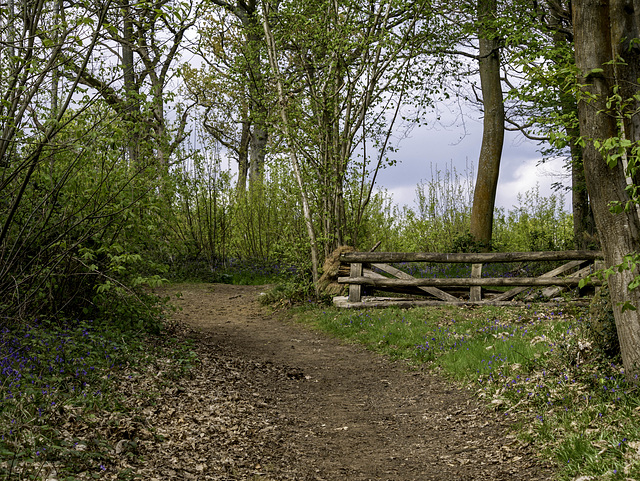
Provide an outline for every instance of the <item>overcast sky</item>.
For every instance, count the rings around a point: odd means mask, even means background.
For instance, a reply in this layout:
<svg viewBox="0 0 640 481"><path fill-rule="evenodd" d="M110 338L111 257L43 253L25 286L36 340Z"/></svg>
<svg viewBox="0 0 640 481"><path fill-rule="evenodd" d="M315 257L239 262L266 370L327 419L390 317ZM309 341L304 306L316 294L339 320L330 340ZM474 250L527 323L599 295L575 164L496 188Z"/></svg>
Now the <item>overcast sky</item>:
<svg viewBox="0 0 640 481"><path fill-rule="evenodd" d="M430 181L432 165L442 171L452 164L460 174L464 172L467 165L477 167L482 135L482 122L477 120L466 119L463 127L459 122L449 127L440 126L415 128L409 137L401 141L399 150L396 155L399 163L382 171L378 175L377 185L387 189L393 196L395 202L400 205L405 204L411 207L415 205L415 188L419 181ZM538 151L538 144L526 139L520 134L507 131L501 165L496 205L504 207L508 210L517 204L517 195L531 189L538 183L541 195L548 196L553 193L551 185L558 182L570 185L570 179L560 160L539 165L542 156ZM565 194L565 209L570 211L570 196Z"/></svg>

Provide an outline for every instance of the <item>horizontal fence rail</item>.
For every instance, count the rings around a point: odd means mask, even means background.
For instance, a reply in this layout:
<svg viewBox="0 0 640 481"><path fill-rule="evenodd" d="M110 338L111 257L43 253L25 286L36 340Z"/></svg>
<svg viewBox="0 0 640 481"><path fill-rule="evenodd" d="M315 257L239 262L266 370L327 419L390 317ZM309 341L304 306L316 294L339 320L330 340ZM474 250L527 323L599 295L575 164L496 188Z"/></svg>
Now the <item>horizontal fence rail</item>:
<svg viewBox="0 0 640 481"><path fill-rule="evenodd" d="M340 258L344 263L380 263L424 262L441 263L494 263L517 262L574 260L591 260L602 259L604 254L600 251L575 250L571 251L563 251L484 253L409 253L387 252L351 252L342 254Z"/></svg>
<svg viewBox="0 0 640 481"><path fill-rule="evenodd" d="M361 276L359 277L339 277L337 282L348 284L368 285L376 287L415 287L424 286L447 287L490 286L553 286L574 287L579 285L581 278L530 278L532 277L522 278L415 278L410 280L406 279L393 279L373 278ZM589 281L593 285L602 285L601 281L596 279Z"/></svg>

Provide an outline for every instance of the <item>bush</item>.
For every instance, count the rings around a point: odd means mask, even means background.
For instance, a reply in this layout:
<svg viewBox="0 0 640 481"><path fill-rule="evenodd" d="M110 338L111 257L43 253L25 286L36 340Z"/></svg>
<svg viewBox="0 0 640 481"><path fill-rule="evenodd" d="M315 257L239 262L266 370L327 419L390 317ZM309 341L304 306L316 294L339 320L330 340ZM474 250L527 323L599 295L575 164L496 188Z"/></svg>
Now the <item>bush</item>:
<svg viewBox="0 0 640 481"><path fill-rule="evenodd" d="M483 243L478 241L474 238L470 232L466 232L466 233L455 236L452 241L449 249L447 249L448 252L461 253L471 253L482 252L484 247Z"/></svg>
<svg viewBox="0 0 640 481"><path fill-rule="evenodd" d="M260 302L264 305L288 305L308 303L316 300L315 289L309 272L300 272L295 275L283 277L276 284L276 285L260 298Z"/></svg>

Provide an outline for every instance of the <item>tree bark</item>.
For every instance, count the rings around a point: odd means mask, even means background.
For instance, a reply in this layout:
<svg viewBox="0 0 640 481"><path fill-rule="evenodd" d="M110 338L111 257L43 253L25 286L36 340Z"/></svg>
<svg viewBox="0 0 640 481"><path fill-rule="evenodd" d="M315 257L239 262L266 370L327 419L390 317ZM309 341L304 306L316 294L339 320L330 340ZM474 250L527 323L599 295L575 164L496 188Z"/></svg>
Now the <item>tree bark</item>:
<svg viewBox="0 0 640 481"><path fill-rule="evenodd" d="M140 154L140 142L143 137L142 132L138 131L141 116L139 98L139 93L136 88L133 44L134 40L134 26L130 4L128 0L122 0L121 6L123 27L122 32L122 40L121 45L122 55L121 62L123 73L125 111L124 119L131 124L132 131L130 131L127 142L127 149L130 162L135 165L139 164Z"/></svg>
<svg viewBox="0 0 640 481"><path fill-rule="evenodd" d="M638 79L640 79L640 46L638 42L640 38L640 0L611 0L611 25L612 47L614 51L614 58L619 58L621 61L615 63L615 73L620 94L627 103L622 112L624 123L624 136L634 142L640 140L640 117L638 110L640 103L636 97L638 93ZM638 176L634 176L636 181Z"/></svg>
<svg viewBox="0 0 640 481"><path fill-rule="evenodd" d="M583 148L578 142L580 135L579 126L574 124L570 120L565 123L565 131L569 140L571 162L573 227L574 237L574 248L579 249L587 249L589 245L592 245L595 238L595 227L586 186L583 162ZM552 38L554 44L561 53L567 45L573 46L573 37L569 29L565 27L567 20L568 6L560 2L548 1L549 17L548 26L553 33ZM567 119L572 119L577 113L576 96L571 92L559 91L559 98L562 115ZM553 59L558 65L563 65L567 59L561 54Z"/></svg>
<svg viewBox="0 0 640 481"><path fill-rule="evenodd" d="M595 243L596 235L593 215L589 200L583 162L583 149L577 142L579 135L579 128L577 133L571 133L572 128L568 128L567 132L570 138L571 160L572 190L572 203L574 246L577 249L587 249Z"/></svg>
<svg viewBox="0 0 640 481"><path fill-rule="evenodd" d="M478 164L478 171L474 194L470 224L471 235L479 242L484 250L489 250L492 238L493 216L499 173L500 164L504 140L504 124L505 116L500 73L500 42L492 25L497 15L497 0L478 0L477 8L479 25L479 69L483 99L484 116L482 144Z"/></svg>
<svg viewBox="0 0 640 481"><path fill-rule="evenodd" d="M247 185L247 177L249 169L249 159L248 155L249 151L250 135L250 124L249 120L244 120L242 123L242 128L239 147L237 151L238 155L238 177L236 187L238 194L245 192Z"/></svg>
<svg viewBox="0 0 640 481"><path fill-rule="evenodd" d="M247 65L247 86L249 101L249 119L251 127L249 150L249 158L248 177L250 187L262 183L268 140L268 112L264 104L266 96L263 71L263 61L260 53L265 41L262 31L262 26L257 15L256 0L251 0L247 2L237 2L234 12L241 22L245 31L246 39L244 46Z"/></svg>
<svg viewBox="0 0 640 481"><path fill-rule="evenodd" d="M264 76L264 64L261 52L265 44L262 24L258 14L257 0L239 0L235 2L223 0L212 0L212 3L221 7L232 13L241 22L244 35L243 52L244 62L241 67L245 70L241 75L244 77L248 110L245 120L249 129L246 175L249 181L249 187L262 183L269 136L269 112L266 106L267 93ZM245 138L245 125L243 126L241 143ZM237 185L239 189L241 185L246 189L246 181Z"/></svg>
<svg viewBox="0 0 640 481"><path fill-rule="evenodd" d="M622 2L615 0L579 0L573 2L573 19L575 38L575 56L582 90L578 105L580 131L585 143L583 158L587 185L596 224L600 237L605 257L605 262L608 267L620 264L625 255L639 251L640 222L635 208L630 208L619 214L613 214L610 209L610 202L620 202L626 205L630 200L626 187L627 178L622 161L610 167L594 142L619 136L617 115L606 102L615 91L616 83L626 79L616 79L616 67L613 63L613 52L619 48L620 32L619 23L624 23L629 12L621 14L631 3L621 9ZM640 311L621 308L626 303L640 308L640 290L629 290L628 285L638 273L634 270L625 269L610 276L608 282L626 376L631 381L640 371ZM637 93L637 79L632 79Z"/></svg>

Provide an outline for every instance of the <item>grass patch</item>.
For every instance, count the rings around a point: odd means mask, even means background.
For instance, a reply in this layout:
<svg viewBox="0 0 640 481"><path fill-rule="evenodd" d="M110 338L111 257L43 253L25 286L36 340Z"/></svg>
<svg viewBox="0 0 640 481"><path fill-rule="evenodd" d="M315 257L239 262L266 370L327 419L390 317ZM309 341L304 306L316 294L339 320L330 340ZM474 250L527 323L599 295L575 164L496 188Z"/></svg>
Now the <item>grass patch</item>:
<svg viewBox="0 0 640 481"><path fill-rule="evenodd" d="M559 480L572 480L579 476L616 480L640 479L640 394L634 385L627 383L621 366L601 354L588 339L585 313L580 310L565 311L545 305L532 305L521 308L511 308L487 306L476 308L446 307L424 307L405 310L398 308L375 310L306 309L298 311L297 316L301 321L341 338L360 343L393 359L401 359L412 364L426 364L455 380L470 385L485 403L513 420L521 440L534 444L542 455L557 462Z"/></svg>

